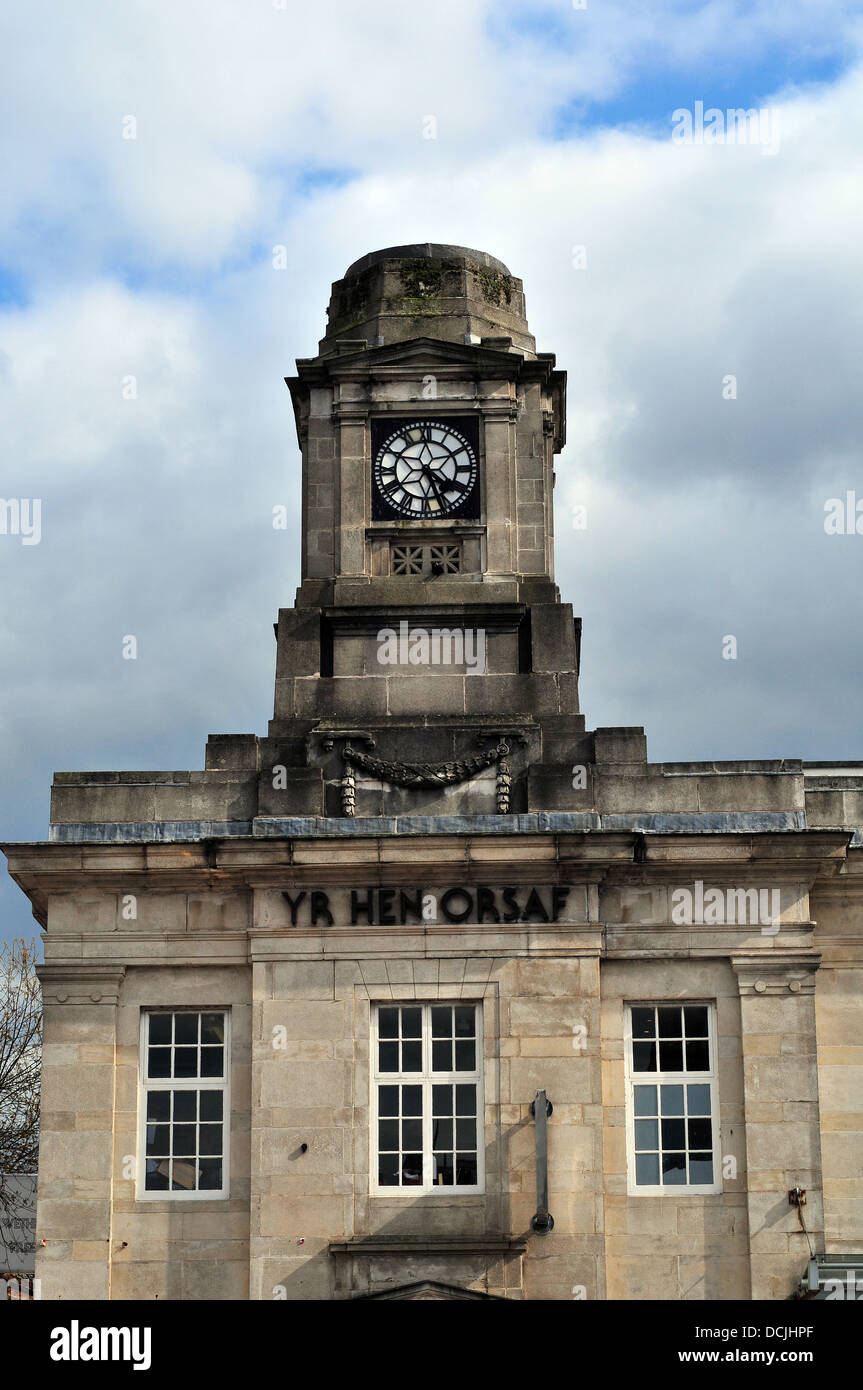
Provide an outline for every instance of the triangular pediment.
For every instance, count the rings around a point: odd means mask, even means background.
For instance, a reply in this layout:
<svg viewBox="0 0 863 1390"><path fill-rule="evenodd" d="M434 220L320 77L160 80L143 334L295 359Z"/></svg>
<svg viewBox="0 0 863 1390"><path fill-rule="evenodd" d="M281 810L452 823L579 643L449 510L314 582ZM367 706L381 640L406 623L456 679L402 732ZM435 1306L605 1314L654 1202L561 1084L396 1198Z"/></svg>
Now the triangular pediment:
<svg viewBox="0 0 863 1390"><path fill-rule="evenodd" d="M471 1300L501 1301L498 1296L487 1294L440 1282L427 1280L410 1283L370 1295L360 1295L360 1301L380 1300L433 1301Z"/></svg>
<svg viewBox="0 0 863 1390"><path fill-rule="evenodd" d="M443 363L470 366L472 370L490 368L498 372L502 368L517 375L527 367L540 370L542 375L555 367L552 355L544 355L540 358L525 357L522 353L486 345L470 344L425 337L378 346L359 347L354 351L345 351L320 358L298 360L297 367L301 378L311 371L318 375L322 370L337 376L343 371L362 368L371 370L388 366L433 365Z"/></svg>

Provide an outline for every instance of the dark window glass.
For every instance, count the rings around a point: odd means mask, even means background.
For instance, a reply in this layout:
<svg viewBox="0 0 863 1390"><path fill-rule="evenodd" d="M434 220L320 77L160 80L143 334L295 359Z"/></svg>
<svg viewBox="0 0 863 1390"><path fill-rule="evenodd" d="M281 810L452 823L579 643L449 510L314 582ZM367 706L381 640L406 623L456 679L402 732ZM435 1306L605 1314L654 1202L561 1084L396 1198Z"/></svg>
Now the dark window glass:
<svg viewBox="0 0 863 1390"><path fill-rule="evenodd" d="M222 1127L218 1124L210 1124L200 1126L199 1153L202 1155L218 1155L222 1153Z"/></svg>
<svg viewBox="0 0 863 1390"><path fill-rule="evenodd" d="M710 1118L689 1118L688 1123L688 1143L690 1149L709 1149L712 1144L712 1124Z"/></svg>
<svg viewBox="0 0 863 1390"><path fill-rule="evenodd" d="M223 1044L225 1039L224 1014L208 1014L204 1013L201 1019L201 1042L207 1044Z"/></svg>
<svg viewBox="0 0 863 1390"><path fill-rule="evenodd" d="M435 1149L452 1149L453 1145L453 1120L440 1118L433 1121L433 1145Z"/></svg>
<svg viewBox="0 0 863 1390"><path fill-rule="evenodd" d="M145 1177L145 1190L150 1191L160 1191L168 1189L168 1178L167 1173L160 1171L161 1163L147 1162Z"/></svg>
<svg viewBox="0 0 863 1390"><path fill-rule="evenodd" d="M204 1121L221 1119L223 1114L223 1093L219 1091L200 1091L200 1119Z"/></svg>
<svg viewBox="0 0 863 1390"><path fill-rule="evenodd" d="M678 1038L682 1037L681 1028L681 1007L662 1007L658 1009L659 1033L660 1038Z"/></svg>
<svg viewBox="0 0 863 1390"><path fill-rule="evenodd" d="M685 1153L662 1154L663 1185L676 1185L685 1184L686 1178Z"/></svg>
<svg viewBox="0 0 863 1390"><path fill-rule="evenodd" d="M459 1153L456 1157L456 1180L458 1185L476 1185L478 1169L476 1154L465 1154Z"/></svg>
<svg viewBox="0 0 863 1390"><path fill-rule="evenodd" d="M197 1070L198 1054L197 1047L177 1047L174 1053L174 1075L178 1078L189 1078L194 1077L198 1074Z"/></svg>
<svg viewBox="0 0 863 1390"><path fill-rule="evenodd" d="M432 1087L433 1115L452 1116L452 1098L453 1086L436 1084ZM457 1087L456 1091L462 1091L469 1088Z"/></svg>
<svg viewBox="0 0 863 1390"><path fill-rule="evenodd" d="M399 1069L399 1044L396 1042L379 1042L379 1071L384 1072L397 1072Z"/></svg>
<svg viewBox="0 0 863 1390"><path fill-rule="evenodd" d="M378 1183L383 1186L399 1186L399 1159L396 1153L379 1155L378 1174Z"/></svg>
<svg viewBox="0 0 863 1390"><path fill-rule="evenodd" d="M433 1070L449 1072L453 1070L453 1046L451 1041L434 1040L432 1044L432 1062Z"/></svg>
<svg viewBox="0 0 863 1390"><path fill-rule="evenodd" d="M435 1181L437 1185L446 1186L453 1185L454 1181L453 1153L436 1153L434 1154L435 1164Z"/></svg>
<svg viewBox="0 0 863 1390"><path fill-rule="evenodd" d="M402 1072L418 1072L422 1070L422 1045L420 1041L402 1042Z"/></svg>
<svg viewBox="0 0 863 1390"><path fill-rule="evenodd" d="M459 1148L476 1148L476 1121L473 1119L458 1119L456 1122L456 1146Z"/></svg>
<svg viewBox="0 0 863 1390"><path fill-rule="evenodd" d="M172 1016L168 1014L151 1014L149 1020L149 1044L170 1044L172 1035Z"/></svg>
<svg viewBox="0 0 863 1390"><path fill-rule="evenodd" d="M423 1141L423 1124L421 1119L402 1119L401 1147L405 1151L421 1149Z"/></svg>
<svg viewBox="0 0 863 1390"><path fill-rule="evenodd" d="M196 1044L198 1039L199 1015L194 1013L177 1013L175 1017L175 1036L174 1040L176 1044Z"/></svg>
<svg viewBox="0 0 863 1390"><path fill-rule="evenodd" d="M687 1070L692 1071L704 1071L709 1070L709 1044L707 1040L687 1041L686 1048Z"/></svg>
<svg viewBox="0 0 863 1390"><path fill-rule="evenodd" d="M407 1085L402 1087L402 1115L407 1116L422 1116L422 1086Z"/></svg>
<svg viewBox="0 0 863 1390"><path fill-rule="evenodd" d="M633 1039L651 1039L655 1037L655 1012L653 1008L641 1007L632 1008L632 1031Z"/></svg>
<svg viewBox="0 0 863 1390"><path fill-rule="evenodd" d="M147 1121L168 1120L170 1117L170 1101L171 1093L167 1091L149 1091L147 1099Z"/></svg>
<svg viewBox="0 0 863 1390"><path fill-rule="evenodd" d="M197 1117L197 1091L173 1091L173 1121L194 1121Z"/></svg>
<svg viewBox="0 0 863 1390"><path fill-rule="evenodd" d="M634 1042L633 1047L633 1061L634 1071L639 1073L656 1071L656 1044L651 1042Z"/></svg>
<svg viewBox="0 0 863 1390"><path fill-rule="evenodd" d="M383 1008L379 1010L378 1023L379 1038L398 1038L399 1010L395 1008Z"/></svg>
<svg viewBox="0 0 863 1390"><path fill-rule="evenodd" d="M178 1157L186 1158L195 1156L196 1150L196 1126L183 1124L174 1126L173 1133L173 1154Z"/></svg>
<svg viewBox="0 0 863 1390"><path fill-rule="evenodd" d="M418 1153L404 1154L402 1158L402 1186L409 1186L422 1185L422 1154Z"/></svg>
<svg viewBox="0 0 863 1390"><path fill-rule="evenodd" d="M683 1119L663 1119L661 1125L662 1143L663 1149L682 1150L685 1146L685 1123Z"/></svg>
<svg viewBox="0 0 863 1390"><path fill-rule="evenodd" d="M378 1093L379 1098L378 1109L380 1116L397 1116L399 1112L399 1087L391 1085L380 1086Z"/></svg>
<svg viewBox="0 0 863 1390"><path fill-rule="evenodd" d="M460 1006L455 1008L455 1037L473 1037L475 1033L476 1015L474 1008Z"/></svg>
<svg viewBox="0 0 863 1390"><path fill-rule="evenodd" d="M706 1038L708 1034L708 1011L706 1006L686 1006L684 1012L686 1037L699 1037Z"/></svg>
<svg viewBox="0 0 863 1390"><path fill-rule="evenodd" d="M402 1037L415 1039L421 1037L421 1010L417 1008L405 1008L401 1010L402 1022Z"/></svg>
<svg viewBox="0 0 863 1390"><path fill-rule="evenodd" d="M476 1099L477 1089L475 1085L455 1085L456 1114L460 1116L476 1116Z"/></svg>
<svg viewBox="0 0 863 1390"><path fill-rule="evenodd" d="M453 1010L449 1007L433 1007L431 1011L432 1025L432 1038L450 1038L453 1032L452 1021Z"/></svg>
<svg viewBox="0 0 863 1390"><path fill-rule="evenodd" d="M476 1041L457 1041L455 1048L455 1071L476 1071Z"/></svg>
<svg viewBox="0 0 863 1390"><path fill-rule="evenodd" d="M170 1125L161 1125L147 1126L147 1135L146 1154L154 1156L167 1156L170 1152Z"/></svg>
<svg viewBox="0 0 863 1390"><path fill-rule="evenodd" d="M219 1158L203 1158L200 1163L199 1186L201 1190L219 1190L222 1186L223 1159Z"/></svg>
<svg viewBox="0 0 863 1390"><path fill-rule="evenodd" d="M667 1071L683 1071L683 1043L679 1041L660 1041L660 1070Z"/></svg>
<svg viewBox="0 0 863 1390"><path fill-rule="evenodd" d="M148 1078L165 1078L170 1076L171 1053L169 1048L156 1047L148 1049Z"/></svg>
<svg viewBox="0 0 863 1390"><path fill-rule="evenodd" d="M205 1077L222 1076L224 1063L224 1049L220 1047L209 1046L201 1049L201 1075Z"/></svg>
<svg viewBox="0 0 863 1390"><path fill-rule="evenodd" d="M379 1146L382 1151L396 1151L399 1147L398 1141L399 1123L397 1119L380 1119L379 1124Z"/></svg>

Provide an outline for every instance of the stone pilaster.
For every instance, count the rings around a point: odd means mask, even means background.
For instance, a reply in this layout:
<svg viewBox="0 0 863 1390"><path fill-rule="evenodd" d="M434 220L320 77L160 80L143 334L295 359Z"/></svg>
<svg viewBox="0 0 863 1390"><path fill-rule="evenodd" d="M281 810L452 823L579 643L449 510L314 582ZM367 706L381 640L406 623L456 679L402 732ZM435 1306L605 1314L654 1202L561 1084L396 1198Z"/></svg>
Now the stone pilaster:
<svg viewBox="0 0 863 1390"><path fill-rule="evenodd" d="M112 1211L112 1140L114 1119L116 1030L117 1008L125 967L116 965L46 963L37 969L43 993L43 1072L37 1220L37 1272L43 1299L106 1299L110 1297L110 1250ZM48 1244L40 1246L44 1233Z"/></svg>
<svg viewBox="0 0 863 1390"><path fill-rule="evenodd" d="M751 1294L753 1299L782 1299L792 1295L806 1266L810 1250L795 1207L789 1204L788 1191L798 1186L806 1190L806 1202L800 1211L814 1252L823 1251L823 1210L815 1012L815 976L821 957L807 951L773 951L733 954L731 963L737 977L740 997L747 1169L747 1198L750 1234Z"/></svg>

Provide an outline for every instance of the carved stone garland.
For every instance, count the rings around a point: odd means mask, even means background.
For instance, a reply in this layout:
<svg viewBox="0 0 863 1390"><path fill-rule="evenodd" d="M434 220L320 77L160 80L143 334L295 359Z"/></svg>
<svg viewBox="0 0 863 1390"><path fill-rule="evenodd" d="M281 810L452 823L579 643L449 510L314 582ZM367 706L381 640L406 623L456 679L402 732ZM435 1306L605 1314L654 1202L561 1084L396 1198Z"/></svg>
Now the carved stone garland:
<svg viewBox="0 0 863 1390"><path fill-rule="evenodd" d="M356 802L356 780L354 768L358 768L393 785L421 788L461 783L487 767L497 764L496 793L496 806L499 814L509 814L512 779L509 764L510 747L502 737L495 747L471 758L451 760L440 764L408 763L377 759L353 749L350 742L345 742L342 752L344 767L341 783L343 816L354 818Z"/></svg>

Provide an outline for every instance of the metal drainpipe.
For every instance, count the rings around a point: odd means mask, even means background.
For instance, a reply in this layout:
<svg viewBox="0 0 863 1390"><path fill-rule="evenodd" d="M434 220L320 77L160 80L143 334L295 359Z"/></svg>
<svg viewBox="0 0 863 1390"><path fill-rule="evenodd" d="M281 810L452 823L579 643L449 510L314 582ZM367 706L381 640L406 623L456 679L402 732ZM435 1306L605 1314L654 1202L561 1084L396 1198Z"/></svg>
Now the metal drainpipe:
<svg viewBox="0 0 863 1390"><path fill-rule="evenodd" d="M538 1233L545 1234L553 1230L554 1220L548 1209L548 1166L547 1121L553 1112L553 1106L547 1098L546 1090L536 1090L534 1101L530 1104L530 1112L535 1121L537 1201L537 1211L531 1219L531 1229Z"/></svg>

